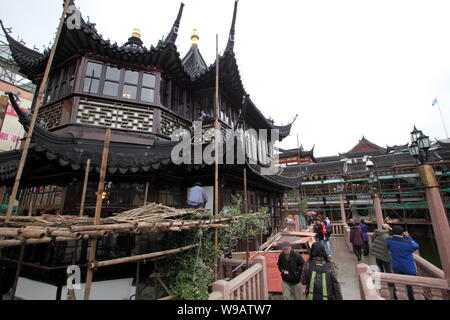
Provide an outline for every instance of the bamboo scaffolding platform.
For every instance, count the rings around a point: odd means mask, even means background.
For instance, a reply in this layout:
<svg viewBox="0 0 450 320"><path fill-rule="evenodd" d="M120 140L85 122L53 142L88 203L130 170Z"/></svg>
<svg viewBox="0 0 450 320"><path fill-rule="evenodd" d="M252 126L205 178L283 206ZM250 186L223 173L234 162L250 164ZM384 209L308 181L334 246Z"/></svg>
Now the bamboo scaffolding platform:
<svg viewBox="0 0 450 320"><path fill-rule="evenodd" d="M142 207L127 211L112 217L99 219L99 223L95 225L95 219L84 216L43 215L39 217L21 216L12 216L8 222L5 216L0 216L0 248L32 244L49 243L53 241L65 241L85 239L94 239L116 235L120 233L125 233L139 235L145 232L157 232L161 231L172 232L180 232L195 229L222 229L229 228L231 223L241 217L223 218L214 218L204 209L177 209L165 206L161 204L152 203Z"/></svg>

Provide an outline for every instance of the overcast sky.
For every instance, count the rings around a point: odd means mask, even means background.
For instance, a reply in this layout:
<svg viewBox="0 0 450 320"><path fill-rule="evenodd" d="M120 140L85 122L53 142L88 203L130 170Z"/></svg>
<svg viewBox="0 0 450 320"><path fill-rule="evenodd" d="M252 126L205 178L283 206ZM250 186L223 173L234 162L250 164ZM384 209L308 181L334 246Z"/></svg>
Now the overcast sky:
<svg viewBox="0 0 450 320"><path fill-rule="evenodd" d="M316 155L329 155L350 150L362 136L382 146L407 143L414 123L433 138L442 139L445 135L438 108L431 105L434 97L438 97L447 126L450 129L450 1L424 0L420 1L408 0L240 0L235 49L245 87L261 111L279 124L287 124L298 113L300 118L294 125L291 136L281 146L285 148L297 148L297 135L307 150L316 144ZM169 32L179 7L180 0L75 0L84 18L96 23L100 35L123 44L130 35L132 28L140 27L146 47L154 44ZM224 50L231 22L234 0L184 0L185 8L177 44L181 53L186 53L190 46L190 35L193 27L200 31L200 49L208 64L213 62L215 51L215 34L219 34L220 50ZM62 0L0 0L1 18L8 27L13 27L13 35L22 39L31 47L35 46L41 49L53 39L62 9Z"/></svg>

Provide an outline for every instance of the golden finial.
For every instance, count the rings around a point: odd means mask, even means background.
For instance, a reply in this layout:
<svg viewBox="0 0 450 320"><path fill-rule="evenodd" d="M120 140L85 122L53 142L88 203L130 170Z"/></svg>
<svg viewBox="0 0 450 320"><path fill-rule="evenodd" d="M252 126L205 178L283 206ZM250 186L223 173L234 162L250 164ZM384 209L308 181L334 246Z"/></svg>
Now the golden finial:
<svg viewBox="0 0 450 320"><path fill-rule="evenodd" d="M141 33L140 29L136 28L134 28L132 32L132 37L139 38L141 38Z"/></svg>
<svg viewBox="0 0 450 320"><path fill-rule="evenodd" d="M192 46L193 45L197 46L198 44L198 42L200 38L199 39L199 34L197 30L198 29L193 29L191 37L192 42Z"/></svg>

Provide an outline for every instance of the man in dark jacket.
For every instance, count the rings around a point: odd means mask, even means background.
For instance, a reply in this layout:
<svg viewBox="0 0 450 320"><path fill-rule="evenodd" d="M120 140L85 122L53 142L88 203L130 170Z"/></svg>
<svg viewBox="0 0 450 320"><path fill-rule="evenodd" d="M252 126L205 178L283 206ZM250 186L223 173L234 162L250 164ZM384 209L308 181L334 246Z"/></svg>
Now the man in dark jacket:
<svg viewBox="0 0 450 320"><path fill-rule="evenodd" d="M294 251L289 244L283 244L283 250L279 257L278 263L278 267L283 281L283 295L285 300L303 300L303 292L301 286L301 277L304 264L304 260L302 256Z"/></svg>
<svg viewBox="0 0 450 320"><path fill-rule="evenodd" d="M353 247L353 251L356 256L358 260L358 262L360 262L362 258L362 245L364 244L364 240L362 231L358 224L352 218L350 221L349 219L350 231L350 243L352 243Z"/></svg>
<svg viewBox="0 0 450 320"><path fill-rule="evenodd" d="M404 229L400 226L393 226L393 236L388 238L387 240L388 247L391 253L393 271L398 274L411 275L417 275L417 270L415 262L412 254L419 249L420 246L413 240L409 233L404 231ZM414 300L414 295L412 286L406 286L409 300Z"/></svg>
<svg viewBox="0 0 450 320"><path fill-rule="evenodd" d="M363 252L366 257L369 255L369 240L368 231L368 227L364 219L362 219L359 226L360 227L363 234L364 243L363 244Z"/></svg>

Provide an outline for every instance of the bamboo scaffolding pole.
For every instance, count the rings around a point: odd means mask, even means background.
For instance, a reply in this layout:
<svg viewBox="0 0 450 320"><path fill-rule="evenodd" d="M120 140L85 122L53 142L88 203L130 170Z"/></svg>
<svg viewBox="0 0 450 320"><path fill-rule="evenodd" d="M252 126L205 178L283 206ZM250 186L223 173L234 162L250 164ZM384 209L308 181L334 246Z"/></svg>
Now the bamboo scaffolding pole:
<svg viewBox="0 0 450 320"><path fill-rule="evenodd" d="M220 136L219 134L220 130L219 123L220 108L219 104L220 98L219 85L220 87L219 78L220 73L219 58L219 52L218 45L219 37L216 33L216 65L215 88L215 168L214 189L215 193L214 200L214 215L216 218L219 214L219 140ZM218 249L218 229L215 229L214 236L214 246L216 253ZM218 275L218 259L219 258L215 257L214 264L214 278L217 279Z"/></svg>
<svg viewBox="0 0 450 320"><path fill-rule="evenodd" d="M80 217L83 217L84 213L84 212L86 197L87 190L89 178L89 174L91 162L91 158L87 159L86 164L85 175L83 184L82 197L80 205Z"/></svg>
<svg viewBox="0 0 450 320"><path fill-rule="evenodd" d="M46 88L49 76L53 62L56 50L60 37L62 29L71 1L72 0L65 0L64 9L60 19L54 43L53 44L46 67L42 82L40 84L38 94L32 116L30 124L23 147L13 187L11 194L6 215L6 221L8 222L12 216L17 194L19 189L21 179L25 165L32 137L37 120L40 107L42 103L44 92Z"/></svg>
<svg viewBox="0 0 450 320"><path fill-rule="evenodd" d="M93 270L94 269L114 265L126 263L132 263L140 261L148 260L153 259L160 257L179 253L190 250L199 246L199 244L195 244L180 248L151 253L147 254L140 255L122 258L115 259L89 263L89 269Z"/></svg>
<svg viewBox="0 0 450 320"><path fill-rule="evenodd" d="M22 244L19 256L18 264L17 264L15 276L11 294L11 300L14 300L17 288L19 278L24 256L26 245L24 244Z"/></svg>
<svg viewBox="0 0 450 320"><path fill-rule="evenodd" d="M103 151L101 168L100 173L100 178L97 195L97 200L95 212L94 224L97 225L100 223L102 205L107 166L111 136L111 128L106 128L104 148ZM88 268L87 272L85 288L84 296L84 300L89 300L90 298L91 289L93 278L93 269ZM93 263L96 258L96 253L98 240L95 237L91 242L89 254L89 263Z"/></svg>
<svg viewBox="0 0 450 320"><path fill-rule="evenodd" d="M15 239L11 240L0 240L0 248L15 247L23 245L21 244L29 245L40 244L44 244L52 242L63 242L73 240L75 240L71 238L44 238L40 239L36 239L18 240Z"/></svg>

